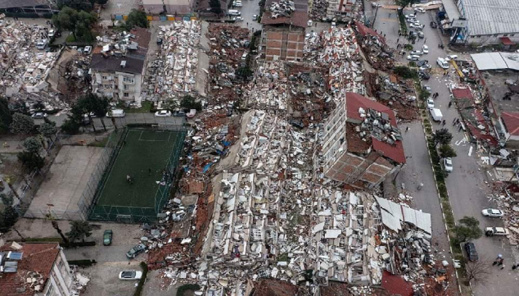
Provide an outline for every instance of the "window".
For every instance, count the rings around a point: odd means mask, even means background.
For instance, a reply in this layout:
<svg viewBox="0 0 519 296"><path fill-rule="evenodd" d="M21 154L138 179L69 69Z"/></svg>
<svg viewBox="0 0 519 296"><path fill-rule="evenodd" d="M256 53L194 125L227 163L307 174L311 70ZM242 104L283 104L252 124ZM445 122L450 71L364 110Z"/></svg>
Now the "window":
<svg viewBox="0 0 519 296"><path fill-rule="evenodd" d="M125 77L124 76L123 81L129 83L134 83L134 79L130 77Z"/></svg>
<svg viewBox="0 0 519 296"><path fill-rule="evenodd" d="M129 97L129 93L124 93L123 96L125 97Z"/></svg>
<svg viewBox="0 0 519 296"><path fill-rule="evenodd" d="M498 34L495 34L492 36L497 37L498 37Z"/></svg>
<svg viewBox="0 0 519 296"><path fill-rule="evenodd" d="M126 85L124 85L123 89L126 90L128 89L128 86Z"/></svg>
<svg viewBox="0 0 519 296"><path fill-rule="evenodd" d="M508 37L510 35L508 34L503 34L504 37Z"/></svg>
<svg viewBox="0 0 519 296"><path fill-rule="evenodd" d="M481 35L476 35L475 38L481 38Z"/></svg>
<svg viewBox="0 0 519 296"><path fill-rule="evenodd" d="M108 77L104 75L103 74L102 79L106 80Z"/></svg>
<svg viewBox="0 0 519 296"><path fill-rule="evenodd" d="M515 36L515 34L510 34L511 37Z"/></svg>

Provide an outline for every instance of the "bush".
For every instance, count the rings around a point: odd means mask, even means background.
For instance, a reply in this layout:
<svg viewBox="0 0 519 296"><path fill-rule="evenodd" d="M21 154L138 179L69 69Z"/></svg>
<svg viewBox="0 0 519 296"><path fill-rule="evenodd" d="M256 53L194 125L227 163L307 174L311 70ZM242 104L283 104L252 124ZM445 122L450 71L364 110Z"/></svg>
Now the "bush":
<svg viewBox="0 0 519 296"><path fill-rule="evenodd" d="M417 71L408 67L404 66L398 66L394 68L394 73L400 76L405 79L411 79L419 77Z"/></svg>
<svg viewBox="0 0 519 296"><path fill-rule="evenodd" d="M405 50L409 50L409 51L413 50L413 45L411 44L405 44L404 47Z"/></svg>
<svg viewBox="0 0 519 296"><path fill-rule="evenodd" d="M142 269L142 275L141 279L140 279L136 290L134 294L134 296L140 296L142 293L143 287L146 280L147 275L148 271L148 267L146 263L141 261L140 266ZM178 291L177 294L178 296Z"/></svg>

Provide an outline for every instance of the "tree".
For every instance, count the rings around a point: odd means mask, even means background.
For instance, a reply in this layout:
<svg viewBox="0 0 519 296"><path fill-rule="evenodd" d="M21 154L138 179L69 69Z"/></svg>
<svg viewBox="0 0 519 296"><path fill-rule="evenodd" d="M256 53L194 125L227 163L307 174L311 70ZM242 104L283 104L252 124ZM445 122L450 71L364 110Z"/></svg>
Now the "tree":
<svg viewBox="0 0 519 296"><path fill-rule="evenodd" d="M479 227L479 221L473 217L468 217L466 216L459 220L459 224L455 226L454 231L456 238L457 242L460 243L468 240L477 239L482 236L482 231Z"/></svg>
<svg viewBox="0 0 519 296"><path fill-rule="evenodd" d="M11 206L7 206L4 210L4 211L0 213L0 232L4 232L8 231L10 227L11 227L15 224L18 217L18 214L16 210Z"/></svg>
<svg viewBox="0 0 519 296"><path fill-rule="evenodd" d="M148 28L149 26L149 22L148 20L145 12L141 10L132 9L130 13L128 15L126 22L126 29L129 30L133 29L135 27Z"/></svg>
<svg viewBox="0 0 519 296"><path fill-rule="evenodd" d="M80 239L84 242L84 241L86 237L90 237L92 233L92 227L89 223L88 221L72 221L70 222L71 228L70 232L66 233L67 237L73 242Z"/></svg>
<svg viewBox="0 0 519 296"><path fill-rule="evenodd" d="M12 121L12 118L11 113L8 106L8 101L4 98L0 98L0 133L6 133L9 131L9 127Z"/></svg>
<svg viewBox="0 0 519 296"><path fill-rule="evenodd" d="M63 241L65 244L69 244L69 240L64 236L60 228L59 229L59 224L56 222L58 221L52 220L51 223L54 229L56 229L56 230L61 237Z"/></svg>
<svg viewBox="0 0 519 296"><path fill-rule="evenodd" d="M61 127L61 130L65 133L71 135L77 134L79 132L80 124L78 121L73 118L69 116L70 117L66 120L64 122Z"/></svg>
<svg viewBox="0 0 519 296"><path fill-rule="evenodd" d="M456 151L448 144L444 144L440 146L439 150L441 157L445 158L450 157L456 157L457 155Z"/></svg>
<svg viewBox="0 0 519 296"><path fill-rule="evenodd" d="M55 123L53 122L45 122L40 126L39 131L43 136L51 140L52 140L52 136L55 136L58 130Z"/></svg>
<svg viewBox="0 0 519 296"><path fill-rule="evenodd" d="M187 95L182 98L180 105L181 107L187 109L196 109L197 111L201 111L202 107L201 103L200 102L196 102L194 97L190 96L191 95Z"/></svg>
<svg viewBox="0 0 519 296"><path fill-rule="evenodd" d="M485 284L488 279L488 277L490 274L490 264L484 261L480 260L480 261L466 263L465 267L466 271L466 276L467 282L471 283L471 281L477 284Z"/></svg>
<svg viewBox="0 0 519 296"><path fill-rule="evenodd" d="M104 118L109 108L109 102L107 98L103 98L91 93L89 93L80 97L72 109L72 113L76 116L73 118L82 118L83 114L87 114L90 122L95 132L95 127L92 119L92 115L94 115L100 119L104 129L106 132L106 126L104 122Z"/></svg>
<svg viewBox="0 0 519 296"><path fill-rule="evenodd" d="M93 5L96 1L90 0L86 1L84 0L58 0L58 6L61 8L65 8L65 6L76 10L81 10L90 11L93 9Z"/></svg>
<svg viewBox="0 0 519 296"><path fill-rule="evenodd" d="M89 42L94 40L94 37L91 31L92 26L96 23L97 17L93 14L83 10L79 11L69 7L64 7L59 13L53 16L52 21L55 26L60 30L64 30L71 31L74 37L75 41L84 41Z"/></svg>
<svg viewBox="0 0 519 296"><path fill-rule="evenodd" d="M23 146L27 152L32 153L33 153L39 156L39 151L41 150L42 146L41 142L35 137L29 137L24 140Z"/></svg>
<svg viewBox="0 0 519 296"><path fill-rule="evenodd" d="M33 118L29 116L19 113L15 113L12 118L12 122L11 123L10 128L13 133L20 134L27 134L31 133L34 129L35 126Z"/></svg>
<svg viewBox="0 0 519 296"><path fill-rule="evenodd" d="M220 0L210 0L209 3L211 9L211 13L212 12L219 15L223 12L222 11Z"/></svg>
<svg viewBox="0 0 519 296"><path fill-rule="evenodd" d="M448 145L451 141L453 136L452 135L446 128L443 128L436 131L433 136L433 140L436 146L437 145L439 144L444 145Z"/></svg>
<svg viewBox="0 0 519 296"><path fill-rule="evenodd" d="M409 79L418 77L418 72L414 69L410 69L409 67L403 66L398 66L394 68L394 73L400 76L405 79Z"/></svg>
<svg viewBox="0 0 519 296"><path fill-rule="evenodd" d="M19 161L20 161L26 170L31 171L35 170L39 170L43 167L45 163L45 159L37 154L25 151L21 152L19 152L17 156Z"/></svg>

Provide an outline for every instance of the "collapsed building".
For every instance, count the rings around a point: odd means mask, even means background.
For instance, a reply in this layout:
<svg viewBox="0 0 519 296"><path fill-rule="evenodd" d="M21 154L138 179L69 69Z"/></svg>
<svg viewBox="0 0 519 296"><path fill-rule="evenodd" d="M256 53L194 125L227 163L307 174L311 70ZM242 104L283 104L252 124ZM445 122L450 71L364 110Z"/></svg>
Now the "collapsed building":
<svg viewBox="0 0 519 296"><path fill-rule="evenodd" d="M303 0L298 0L294 1L284 0L277 1L273 0L268 0L265 5L267 9L263 14L260 24L263 24L262 45L265 49L265 61L280 60L302 60L304 47L305 35L305 30L308 20L308 15L307 10L308 2Z"/></svg>
<svg viewBox="0 0 519 296"><path fill-rule="evenodd" d="M90 65L92 78L92 85L93 93L109 98L139 105L143 99L141 92L146 63L146 57L151 36L151 34L146 28L136 28L129 32L118 33L108 36L98 37L97 47L94 48L92 58Z"/></svg>
<svg viewBox="0 0 519 296"><path fill-rule="evenodd" d="M406 161L402 141L402 137L396 123L396 119L392 110L388 107L355 93L347 93L342 102L339 102L337 107L326 121L323 139L322 152L324 159L324 172L326 176L334 180L346 183L355 187L371 189L380 184L385 178L398 170Z"/></svg>

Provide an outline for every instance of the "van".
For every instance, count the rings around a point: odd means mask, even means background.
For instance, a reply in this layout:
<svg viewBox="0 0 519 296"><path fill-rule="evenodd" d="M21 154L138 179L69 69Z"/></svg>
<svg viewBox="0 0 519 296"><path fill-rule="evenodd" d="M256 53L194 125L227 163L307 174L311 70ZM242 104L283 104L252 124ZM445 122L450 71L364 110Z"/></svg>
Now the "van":
<svg viewBox="0 0 519 296"><path fill-rule="evenodd" d="M237 10L228 10L228 15L235 16L241 16L241 12Z"/></svg>
<svg viewBox="0 0 519 296"><path fill-rule="evenodd" d="M125 113L124 110L120 109L114 109L112 110L107 112L106 117L125 117Z"/></svg>
<svg viewBox="0 0 519 296"><path fill-rule="evenodd" d="M430 113L433 119L433 121L440 122L442 121L443 117L440 109L436 108L432 108L428 110L430 110Z"/></svg>
<svg viewBox="0 0 519 296"><path fill-rule="evenodd" d="M449 64L446 60L442 58L438 58L437 60L437 64L442 68L445 69L449 69Z"/></svg>

